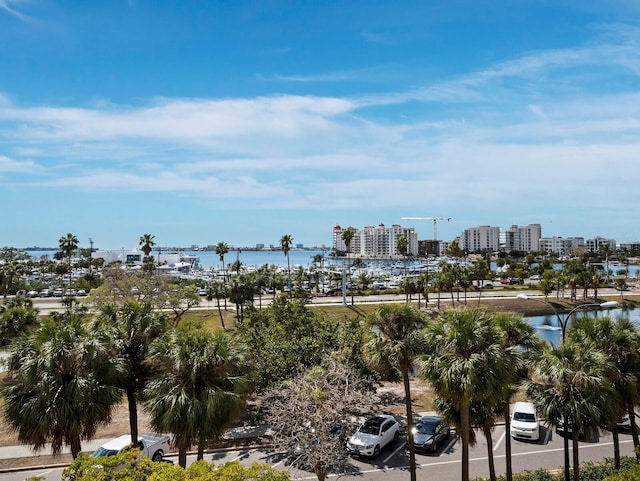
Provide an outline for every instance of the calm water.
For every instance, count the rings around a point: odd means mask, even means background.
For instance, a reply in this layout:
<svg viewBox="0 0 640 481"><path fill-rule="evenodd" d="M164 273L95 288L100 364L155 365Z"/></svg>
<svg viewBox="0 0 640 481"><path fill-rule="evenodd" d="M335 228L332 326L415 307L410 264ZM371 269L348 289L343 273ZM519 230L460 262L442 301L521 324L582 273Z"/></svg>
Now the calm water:
<svg viewBox="0 0 640 481"><path fill-rule="evenodd" d="M561 330L556 316L554 314L543 316L532 316L524 318L534 326L541 338L553 344L558 344L561 339ZM640 309L629 309L617 308L615 309L609 309L598 311L579 311L572 314L569 320L569 324L577 317L590 316L588 317L608 316L614 318L622 318L627 319L635 326L640 328ZM560 317L564 320L566 315L560 314Z"/></svg>

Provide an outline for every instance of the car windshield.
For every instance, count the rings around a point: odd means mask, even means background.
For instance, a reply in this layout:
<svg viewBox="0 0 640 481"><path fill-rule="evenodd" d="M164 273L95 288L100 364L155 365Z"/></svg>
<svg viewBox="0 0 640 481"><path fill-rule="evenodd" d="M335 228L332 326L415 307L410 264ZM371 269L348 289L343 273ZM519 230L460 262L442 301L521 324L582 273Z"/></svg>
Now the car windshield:
<svg viewBox="0 0 640 481"><path fill-rule="evenodd" d="M116 450L111 450L100 447L90 456L96 458L96 457L111 456L115 455L119 452Z"/></svg>
<svg viewBox="0 0 640 481"><path fill-rule="evenodd" d="M535 415L531 413L529 413L515 412L513 418L515 421L528 422L535 422Z"/></svg>
<svg viewBox="0 0 640 481"><path fill-rule="evenodd" d="M378 418L373 418L368 420L360 427L359 431L366 434L379 434L382 421L382 419Z"/></svg>
<svg viewBox="0 0 640 481"><path fill-rule="evenodd" d="M434 434L437 426L437 423L418 423L416 426L416 431L421 434L425 434L430 435Z"/></svg>

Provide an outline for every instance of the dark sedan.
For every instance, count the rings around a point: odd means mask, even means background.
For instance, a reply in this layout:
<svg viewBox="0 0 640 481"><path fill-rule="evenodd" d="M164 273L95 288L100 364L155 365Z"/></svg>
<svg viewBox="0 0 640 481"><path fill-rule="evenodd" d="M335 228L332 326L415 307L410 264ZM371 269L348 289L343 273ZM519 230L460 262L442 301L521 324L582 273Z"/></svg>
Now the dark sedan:
<svg viewBox="0 0 640 481"><path fill-rule="evenodd" d="M449 439L450 435L450 427L443 422L442 418L435 416L424 416L418 421L413 429L413 438L416 451L427 451L432 453L436 451L439 444Z"/></svg>

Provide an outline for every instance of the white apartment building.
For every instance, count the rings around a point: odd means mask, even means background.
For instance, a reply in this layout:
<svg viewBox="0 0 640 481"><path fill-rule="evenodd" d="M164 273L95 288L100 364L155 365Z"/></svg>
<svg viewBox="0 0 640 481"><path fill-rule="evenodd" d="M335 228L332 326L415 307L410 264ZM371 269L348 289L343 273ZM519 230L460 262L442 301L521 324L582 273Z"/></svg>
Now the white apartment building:
<svg viewBox="0 0 640 481"><path fill-rule="evenodd" d="M504 234L504 250L508 252L513 250L525 252L534 252L540 250L541 228L541 224L531 224L527 226L522 226L512 225Z"/></svg>
<svg viewBox="0 0 640 481"><path fill-rule="evenodd" d="M596 238L586 240L586 246L588 252L599 252L607 245L610 252L614 252L617 248L617 244L615 239L606 239L599 236L594 237Z"/></svg>
<svg viewBox="0 0 640 481"><path fill-rule="evenodd" d="M350 227L344 229L339 226L335 226L333 230L333 250L338 251L347 252L346 246L342 237L342 233L346 230L350 230L354 232L350 247L351 254L367 258L389 258L399 256L396 247L398 239L403 236L408 240L408 255L417 255L418 251L418 243L417 234L413 228L405 228L399 225L395 224L390 227L381 224L375 227L373 226L367 226L361 229Z"/></svg>
<svg viewBox="0 0 640 481"><path fill-rule="evenodd" d="M463 231L459 239L459 248L475 253L484 252L491 252L498 251L500 247L500 227L483 226L468 228Z"/></svg>
<svg viewBox="0 0 640 481"><path fill-rule="evenodd" d="M554 253L560 257L570 257L575 252L580 249L585 249L585 240L581 237L572 237L566 238L554 236L553 237L543 238L540 239L540 250L543 250L549 253Z"/></svg>

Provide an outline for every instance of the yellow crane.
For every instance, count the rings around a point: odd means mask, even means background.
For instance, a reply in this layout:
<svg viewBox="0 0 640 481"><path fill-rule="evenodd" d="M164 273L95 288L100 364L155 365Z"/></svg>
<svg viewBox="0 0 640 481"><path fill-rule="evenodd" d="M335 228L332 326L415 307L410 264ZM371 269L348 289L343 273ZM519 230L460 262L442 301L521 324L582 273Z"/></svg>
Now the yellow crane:
<svg viewBox="0 0 640 481"><path fill-rule="evenodd" d="M440 220L444 220L449 221L452 219L449 217L402 217L403 220L432 220L433 222L433 234L434 232L433 240L436 241L437 239L437 222Z"/></svg>

